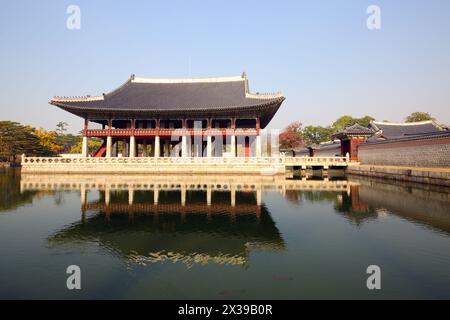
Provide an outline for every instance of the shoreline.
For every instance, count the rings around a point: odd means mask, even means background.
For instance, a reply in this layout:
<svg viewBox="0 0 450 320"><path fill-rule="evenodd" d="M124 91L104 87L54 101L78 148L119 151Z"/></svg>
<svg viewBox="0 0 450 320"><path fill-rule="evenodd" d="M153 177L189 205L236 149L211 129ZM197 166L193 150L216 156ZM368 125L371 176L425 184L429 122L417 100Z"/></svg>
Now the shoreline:
<svg viewBox="0 0 450 320"><path fill-rule="evenodd" d="M371 165L352 165L347 168L345 172L346 174L353 175L371 177L379 178L394 181L401 181L441 186L450 187L450 168L430 168L393 166Z"/></svg>

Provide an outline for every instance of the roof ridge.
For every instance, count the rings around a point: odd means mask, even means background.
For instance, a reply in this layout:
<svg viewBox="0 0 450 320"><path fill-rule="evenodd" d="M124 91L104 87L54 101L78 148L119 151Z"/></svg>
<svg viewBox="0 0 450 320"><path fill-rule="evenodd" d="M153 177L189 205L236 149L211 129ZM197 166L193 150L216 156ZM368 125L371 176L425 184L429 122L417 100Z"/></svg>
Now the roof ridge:
<svg viewBox="0 0 450 320"><path fill-rule="evenodd" d="M379 124L384 125L394 125L407 126L423 124L432 123L430 124L434 124L436 123L432 120L424 120L426 121L410 122L411 123L403 122L404 123L398 122L391 122L377 121L373 121L371 122L377 125Z"/></svg>
<svg viewBox="0 0 450 320"><path fill-rule="evenodd" d="M93 96L87 95L85 96L54 96L51 100L51 101L56 102L80 102L93 101L97 101L104 100L104 96Z"/></svg>
<svg viewBox="0 0 450 320"><path fill-rule="evenodd" d="M138 77L136 76L130 80L133 83L203 83L226 82L231 82L244 81L247 79L242 75L240 76L233 76L211 77L199 77L177 78L178 77L170 78L166 77L162 78L152 77Z"/></svg>
<svg viewBox="0 0 450 320"><path fill-rule="evenodd" d="M284 98L284 95L280 92L276 92L274 93L246 93L245 97L247 98L254 99L271 99Z"/></svg>

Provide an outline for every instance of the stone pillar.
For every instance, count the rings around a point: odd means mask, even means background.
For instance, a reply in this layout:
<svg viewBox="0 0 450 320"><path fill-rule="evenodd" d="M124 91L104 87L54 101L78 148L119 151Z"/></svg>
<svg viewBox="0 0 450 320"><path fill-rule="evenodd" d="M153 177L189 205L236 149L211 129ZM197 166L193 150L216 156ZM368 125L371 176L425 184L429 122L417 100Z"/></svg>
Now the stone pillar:
<svg viewBox="0 0 450 320"><path fill-rule="evenodd" d="M80 189L80 192L81 204L84 206L86 203L87 194L86 189L84 185L82 185Z"/></svg>
<svg viewBox="0 0 450 320"><path fill-rule="evenodd" d="M106 148L106 157L111 157L112 155L112 137L110 136L107 137Z"/></svg>
<svg viewBox="0 0 450 320"><path fill-rule="evenodd" d="M157 185L155 185L154 190L154 204L157 205L159 201L159 189Z"/></svg>
<svg viewBox="0 0 450 320"><path fill-rule="evenodd" d="M209 183L207 186L207 205L210 206L211 206L212 200L212 191L211 186Z"/></svg>
<svg viewBox="0 0 450 320"><path fill-rule="evenodd" d="M181 156L184 157L188 157L188 153L191 154L188 151L187 139L186 132L183 132L181 144ZM182 127L183 131L186 131L187 129L187 121L185 117L183 117L182 122Z"/></svg>
<svg viewBox="0 0 450 320"><path fill-rule="evenodd" d="M230 152L232 157L236 157L236 138L235 134L236 124L236 119L233 117L231 120L231 127L233 134L231 135L230 148Z"/></svg>
<svg viewBox="0 0 450 320"><path fill-rule="evenodd" d="M88 157L88 140L87 136L83 136L82 147L82 157Z"/></svg>
<svg viewBox="0 0 450 320"><path fill-rule="evenodd" d="M109 188L105 188L105 204L108 206L110 203L110 190Z"/></svg>
<svg viewBox="0 0 450 320"><path fill-rule="evenodd" d="M211 131L212 125L212 120L213 119L209 118L207 120L207 133L208 131L207 142L207 157L212 157L212 139L211 132L208 132L209 131Z"/></svg>
<svg viewBox="0 0 450 320"><path fill-rule="evenodd" d="M187 191L186 189L186 185L182 184L184 185L181 185L181 205L184 206L186 205L186 195Z"/></svg>
<svg viewBox="0 0 450 320"><path fill-rule="evenodd" d="M231 155L232 157L236 157L236 137L235 135L231 135L230 148Z"/></svg>
<svg viewBox="0 0 450 320"><path fill-rule="evenodd" d="M156 137L155 135L154 148L154 157L160 157L160 138L158 134Z"/></svg>
<svg viewBox="0 0 450 320"><path fill-rule="evenodd" d="M130 187L128 191L128 197L129 205L133 205L134 201L134 189Z"/></svg>
<svg viewBox="0 0 450 320"><path fill-rule="evenodd" d="M129 154L129 157L136 157L136 145L135 136L130 136Z"/></svg>
<svg viewBox="0 0 450 320"><path fill-rule="evenodd" d="M256 120L256 131L257 131L256 135L256 139L255 144L256 142L255 149L255 155L257 158L261 157L262 153L261 141L260 130L260 117L258 116Z"/></svg>
<svg viewBox="0 0 450 320"><path fill-rule="evenodd" d="M156 134L152 150L153 152L154 157L156 158L160 157L160 138L159 134L160 124L160 119L156 119L155 126L155 128L157 132L157 134Z"/></svg>
<svg viewBox="0 0 450 320"><path fill-rule="evenodd" d="M262 195L261 186L259 186L256 191L256 197L257 205L260 206L261 206L262 200Z"/></svg>
<svg viewBox="0 0 450 320"><path fill-rule="evenodd" d="M261 140L261 137L259 134L256 136L255 147L255 155L258 159L259 158L262 156Z"/></svg>
<svg viewBox="0 0 450 320"><path fill-rule="evenodd" d="M236 190L234 185L230 185L231 199L231 206L234 207L236 206Z"/></svg>

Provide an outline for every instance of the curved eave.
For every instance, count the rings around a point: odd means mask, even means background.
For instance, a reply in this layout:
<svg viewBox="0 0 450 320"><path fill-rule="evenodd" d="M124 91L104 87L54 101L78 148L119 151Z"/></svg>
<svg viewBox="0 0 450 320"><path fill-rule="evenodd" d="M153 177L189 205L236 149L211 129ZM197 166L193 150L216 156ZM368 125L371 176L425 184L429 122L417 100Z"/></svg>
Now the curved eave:
<svg viewBox="0 0 450 320"><path fill-rule="evenodd" d="M92 116L107 115L124 115L137 114L153 116L179 116L184 113L188 112L191 115L201 116L210 115L233 115L255 113L260 113L261 117L261 128L264 128L271 120L285 99L285 97L281 96L274 99L268 99L267 102L244 106L234 106L212 107L203 106L203 107L168 108L161 109L148 107L134 108L122 108L94 107L85 105L81 102L77 105L69 104L61 100L51 100L49 103L78 116L84 118Z"/></svg>

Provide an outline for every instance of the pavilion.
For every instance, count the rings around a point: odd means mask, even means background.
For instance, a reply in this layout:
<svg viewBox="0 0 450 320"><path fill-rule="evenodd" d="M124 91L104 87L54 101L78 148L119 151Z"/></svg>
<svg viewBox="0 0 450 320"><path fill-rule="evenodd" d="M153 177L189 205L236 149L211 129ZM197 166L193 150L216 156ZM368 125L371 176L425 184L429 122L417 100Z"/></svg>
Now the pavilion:
<svg viewBox="0 0 450 320"><path fill-rule="evenodd" d="M143 78L132 75L123 85L108 93L97 96L69 97L54 97L49 103L84 119L82 157L90 157L182 157L261 157L262 151L260 130L265 128L280 107L285 98L281 93L271 94L250 93L248 80L244 72L242 76L205 78L182 78L178 79L164 78ZM88 154L88 138L103 138L103 145L96 152ZM98 128L90 128L88 123L96 123Z"/></svg>

